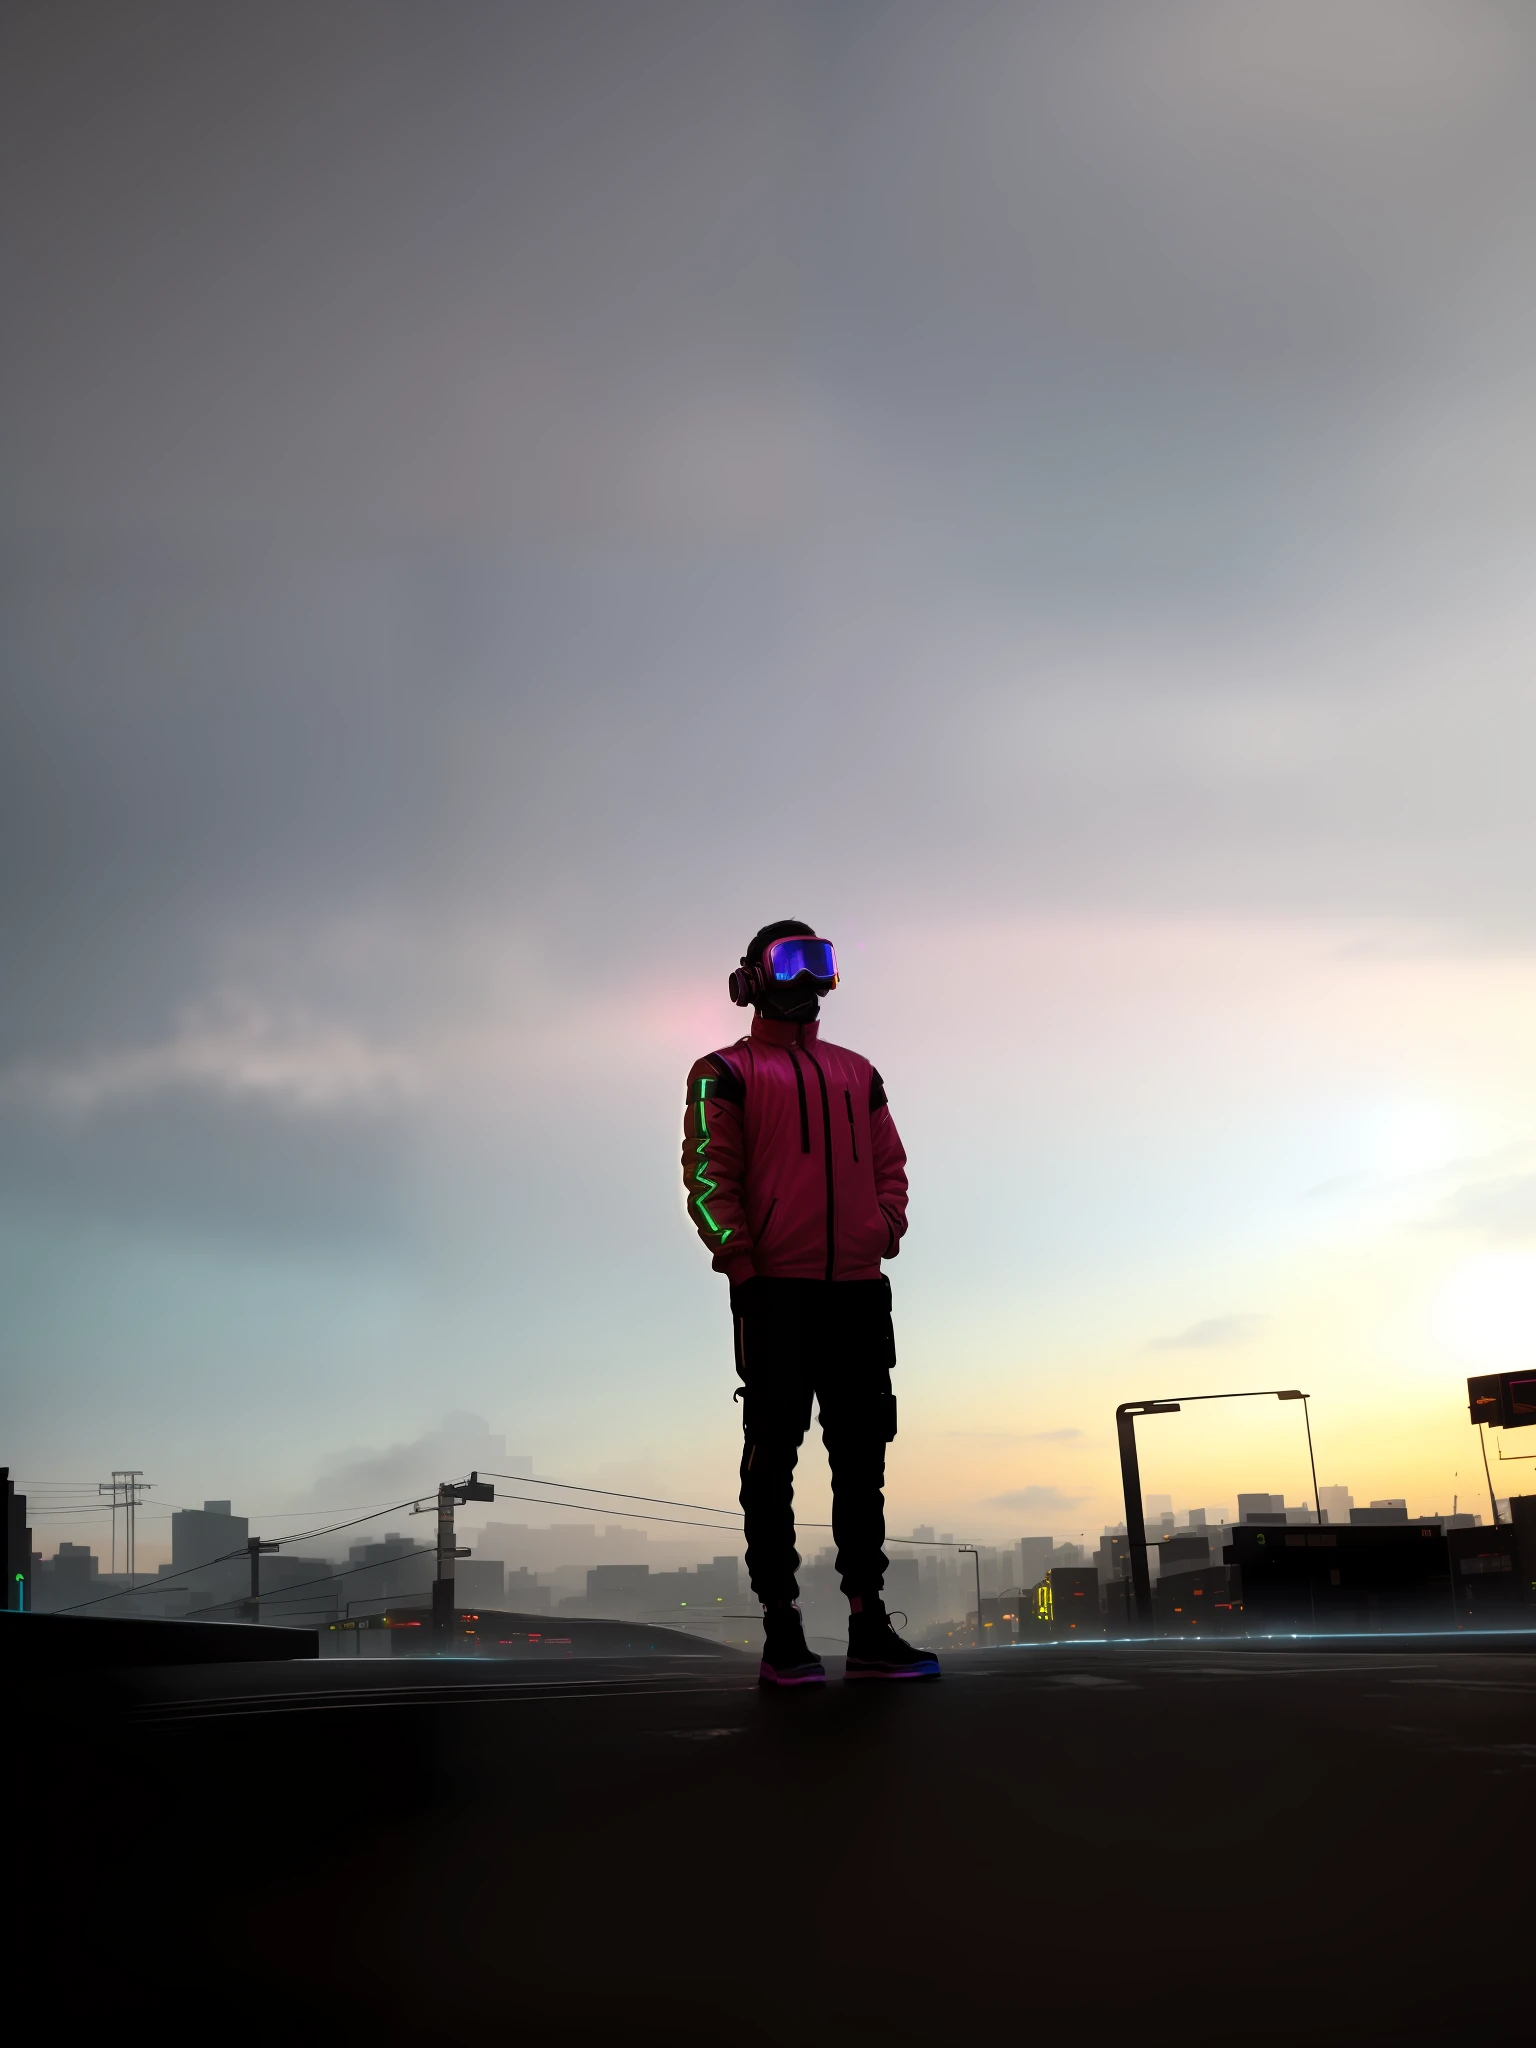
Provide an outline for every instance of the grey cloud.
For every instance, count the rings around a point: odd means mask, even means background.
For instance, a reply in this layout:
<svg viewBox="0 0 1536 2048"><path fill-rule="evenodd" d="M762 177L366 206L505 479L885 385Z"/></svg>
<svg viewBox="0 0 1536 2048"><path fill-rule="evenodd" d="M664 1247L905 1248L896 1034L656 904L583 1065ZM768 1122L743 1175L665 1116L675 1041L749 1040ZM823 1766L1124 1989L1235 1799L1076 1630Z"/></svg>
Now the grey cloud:
<svg viewBox="0 0 1536 2048"><path fill-rule="evenodd" d="M1521 1243L1536 1240L1536 1173L1519 1173L1479 1181L1459 1189L1446 1201L1434 1219L1440 1227L1465 1232L1495 1243Z"/></svg>
<svg viewBox="0 0 1536 2048"><path fill-rule="evenodd" d="M317 1504L369 1503L395 1496L404 1501L432 1493L443 1481L461 1478L471 1470L511 1469L504 1435L491 1432L486 1419L462 1410L446 1416L440 1429L424 1432L414 1440L378 1449L360 1448L337 1455L311 1487L310 1499Z"/></svg>
<svg viewBox="0 0 1536 2048"><path fill-rule="evenodd" d="M282 1247L303 1259L403 1248L417 1219L411 1133L401 1114L345 1109L322 1115L266 1102L198 1096L130 1101L105 1114L60 1120L15 1108L0 1112L0 1194L77 1226L86 1221L109 1222L135 1233L164 1232L173 1240L253 1240Z"/></svg>
<svg viewBox="0 0 1536 2048"><path fill-rule="evenodd" d="M988 1498L983 1505L1031 1516L1047 1516L1063 1514L1079 1507L1089 1496L1082 1494L1067 1494L1051 1485L1033 1484Z"/></svg>
<svg viewBox="0 0 1536 2048"><path fill-rule="evenodd" d="M1531 501L1536 26L1515 11L1465 18L1413 0L1252 13L1221 8L965 9L966 22L881 7L465 9L450 28L410 6L338 4L248 11L148 7L128 36L109 13L32 9L10 35L0 126L14 236L0 551L0 943L9 964L0 1075L123 1054L230 987L397 1038L476 999L467 953L519 950L526 984L597 984L641 962L660 911L703 969L756 893L931 911L1213 910L1411 920L1455 941L1536 940L1523 554ZM763 822L751 766L787 730L818 734ZM192 1201L193 1181L152 1163L148 1200ZM48 1164L31 1138L38 1173L79 1179L87 1149Z"/></svg>
<svg viewBox="0 0 1536 2048"><path fill-rule="evenodd" d="M1158 1351L1225 1349L1253 1342L1262 1335L1268 1318L1255 1314L1228 1314L1199 1321L1176 1335L1155 1340L1147 1348Z"/></svg>

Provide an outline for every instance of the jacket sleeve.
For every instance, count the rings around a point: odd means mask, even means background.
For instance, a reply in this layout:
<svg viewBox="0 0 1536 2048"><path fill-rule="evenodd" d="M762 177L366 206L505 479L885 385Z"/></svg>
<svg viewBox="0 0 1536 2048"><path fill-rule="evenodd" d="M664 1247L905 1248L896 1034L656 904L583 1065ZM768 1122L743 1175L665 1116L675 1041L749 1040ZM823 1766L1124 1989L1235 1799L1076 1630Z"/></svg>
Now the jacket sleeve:
<svg viewBox="0 0 1536 2048"><path fill-rule="evenodd" d="M689 1217L712 1256L713 1265L736 1285L754 1276L752 1244L742 1196L742 1178L745 1163L743 1129L744 1085L729 1062L720 1056L707 1056L694 1064L688 1078L682 1154L683 1177Z"/></svg>
<svg viewBox="0 0 1536 2048"><path fill-rule="evenodd" d="M872 1070L870 1117L872 1153L877 1200L889 1233L884 1257L888 1259L898 1255L901 1240L907 1229L908 1182L906 1172L906 1155L888 1105L883 1081L877 1070Z"/></svg>

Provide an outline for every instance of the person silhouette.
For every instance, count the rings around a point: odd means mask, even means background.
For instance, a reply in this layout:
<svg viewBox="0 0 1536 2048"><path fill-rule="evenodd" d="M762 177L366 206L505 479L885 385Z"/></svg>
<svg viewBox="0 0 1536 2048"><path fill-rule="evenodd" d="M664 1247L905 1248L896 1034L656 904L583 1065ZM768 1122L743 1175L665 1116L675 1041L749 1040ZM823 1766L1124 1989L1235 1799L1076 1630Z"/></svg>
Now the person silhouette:
<svg viewBox="0 0 1536 2048"><path fill-rule="evenodd" d="M907 1226L906 1160L880 1074L865 1057L819 1038L819 1002L839 984L835 948L801 920L780 920L756 932L728 983L732 1001L755 1012L749 1034L695 1062L688 1076L682 1159L689 1214L729 1287L744 1440L739 1482L749 1579L764 1612L763 1685L796 1687L825 1681L825 1667L806 1642L800 1613L793 1505L793 1473L816 1400L832 1478L835 1562L850 1609L846 1677L888 1679L937 1677L939 1660L900 1638L883 1603L885 1454L898 1420L890 1373L896 1362L891 1290L881 1262L896 1257Z"/></svg>

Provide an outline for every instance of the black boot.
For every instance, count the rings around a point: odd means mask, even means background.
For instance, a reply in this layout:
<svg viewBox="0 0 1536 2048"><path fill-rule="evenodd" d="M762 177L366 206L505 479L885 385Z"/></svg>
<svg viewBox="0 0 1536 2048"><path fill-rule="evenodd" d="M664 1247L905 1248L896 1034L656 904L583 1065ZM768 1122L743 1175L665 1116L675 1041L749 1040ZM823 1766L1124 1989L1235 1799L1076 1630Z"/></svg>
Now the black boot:
<svg viewBox="0 0 1536 2048"><path fill-rule="evenodd" d="M796 1686L823 1683L826 1676L823 1664L806 1643L801 1616L797 1607L788 1604L764 1608L765 1639L758 1683L765 1686Z"/></svg>
<svg viewBox="0 0 1536 2048"><path fill-rule="evenodd" d="M879 1598L864 1601L860 1610L850 1612L848 1649L845 1667L846 1678L936 1678L940 1676L939 1660L930 1652L914 1648L898 1635Z"/></svg>

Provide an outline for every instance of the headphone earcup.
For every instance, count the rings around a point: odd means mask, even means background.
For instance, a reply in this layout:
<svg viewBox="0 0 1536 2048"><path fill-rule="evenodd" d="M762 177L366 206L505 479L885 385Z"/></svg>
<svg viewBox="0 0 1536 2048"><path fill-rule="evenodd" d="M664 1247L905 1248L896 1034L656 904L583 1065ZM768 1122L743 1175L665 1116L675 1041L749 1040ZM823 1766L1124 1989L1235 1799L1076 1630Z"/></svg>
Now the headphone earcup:
<svg viewBox="0 0 1536 2048"><path fill-rule="evenodd" d="M748 962L744 956L738 968L731 973L728 979L728 990L732 1003L739 1007L749 1007L761 992L763 984L763 971L759 964Z"/></svg>

